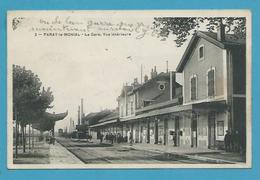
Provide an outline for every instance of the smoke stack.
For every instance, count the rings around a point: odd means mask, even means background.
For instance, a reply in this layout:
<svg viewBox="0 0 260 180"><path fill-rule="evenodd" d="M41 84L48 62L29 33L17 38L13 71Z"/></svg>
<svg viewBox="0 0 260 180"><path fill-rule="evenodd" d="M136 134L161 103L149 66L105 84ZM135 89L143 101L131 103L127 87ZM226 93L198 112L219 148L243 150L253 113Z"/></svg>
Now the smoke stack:
<svg viewBox="0 0 260 180"><path fill-rule="evenodd" d="M78 106L78 125L80 125L80 106Z"/></svg>
<svg viewBox="0 0 260 180"><path fill-rule="evenodd" d="M146 83L148 80L148 76L146 74L144 77L144 82Z"/></svg>
<svg viewBox="0 0 260 180"><path fill-rule="evenodd" d="M143 76L142 78L143 74L143 65L141 63L141 77L140 81L142 82L140 82L142 85L143 82L143 78L142 80Z"/></svg>
<svg viewBox="0 0 260 180"><path fill-rule="evenodd" d="M170 100L171 100L175 97L176 93L176 89L175 85L176 79L176 72L172 71L170 71Z"/></svg>
<svg viewBox="0 0 260 180"><path fill-rule="evenodd" d="M82 97L81 99L81 113L80 120L82 125L83 123L83 119L84 115L83 104L84 101Z"/></svg>
<svg viewBox="0 0 260 180"><path fill-rule="evenodd" d="M157 76L156 66L155 65L153 70L152 68L151 75L151 79L155 77L156 76Z"/></svg>
<svg viewBox="0 0 260 180"><path fill-rule="evenodd" d="M168 61L166 61L166 73L168 73Z"/></svg>
<svg viewBox="0 0 260 180"><path fill-rule="evenodd" d="M220 41L225 41L225 25L221 24L223 23L221 22L218 29L217 34L217 40Z"/></svg>
<svg viewBox="0 0 260 180"><path fill-rule="evenodd" d="M154 77L157 76L156 66L154 66Z"/></svg>

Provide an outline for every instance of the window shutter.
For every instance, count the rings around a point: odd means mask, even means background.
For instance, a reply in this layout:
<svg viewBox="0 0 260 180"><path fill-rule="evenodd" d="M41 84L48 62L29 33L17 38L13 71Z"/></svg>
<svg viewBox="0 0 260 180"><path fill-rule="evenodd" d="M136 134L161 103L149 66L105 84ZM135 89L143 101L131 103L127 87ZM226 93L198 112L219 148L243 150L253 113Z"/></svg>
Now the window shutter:
<svg viewBox="0 0 260 180"><path fill-rule="evenodd" d="M196 98L196 77L192 77L191 80L191 100L195 100Z"/></svg>
<svg viewBox="0 0 260 180"><path fill-rule="evenodd" d="M209 71L208 74L208 96L214 96L215 95L214 88L215 84L214 79L214 70L213 69Z"/></svg>

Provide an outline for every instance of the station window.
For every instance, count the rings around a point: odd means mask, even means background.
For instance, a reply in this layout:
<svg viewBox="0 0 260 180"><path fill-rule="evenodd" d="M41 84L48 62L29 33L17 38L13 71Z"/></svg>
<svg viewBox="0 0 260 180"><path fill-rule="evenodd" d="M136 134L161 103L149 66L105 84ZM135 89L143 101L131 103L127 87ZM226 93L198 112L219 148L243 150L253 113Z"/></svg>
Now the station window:
<svg viewBox="0 0 260 180"><path fill-rule="evenodd" d="M197 98L197 76L195 75L193 75L190 80L190 88L191 86L190 90L190 94L191 100L196 100Z"/></svg>
<svg viewBox="0 0 260 180"><path fill-rule="evenodd" d="M201 45L198 50L198 58L199 60L203 60L204 58L205 53L204 49L204 45Z"/></svg>
<svg viewBox="0 0 260 180"><path fill-rule="evenodd" d="M215 68L212 68L208 70L207 75L207 85L208 93L208 97L211 97L215 95Z"/></svg>

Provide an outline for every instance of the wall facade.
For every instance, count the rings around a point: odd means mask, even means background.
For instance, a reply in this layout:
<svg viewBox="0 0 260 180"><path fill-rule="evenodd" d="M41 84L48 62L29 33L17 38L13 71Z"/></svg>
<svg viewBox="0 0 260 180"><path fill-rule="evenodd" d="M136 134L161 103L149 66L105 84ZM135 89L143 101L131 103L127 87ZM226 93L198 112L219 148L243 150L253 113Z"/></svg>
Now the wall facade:
<svg viewBox="0 0 260 180"><path fill-rule="evenodd" d="M209 98L207 94L207 71L211 68L215 68L215 98L224 96L224 70L223 66L224 62L223 55L224 50L209 42L204 39L200 39L197 44L186 65L183 71L184 77L184 104L202 100L207 99ZM192 101L191 98L190 78L194 75L198 76L197 77L197 100ZM199 47L203 47L202 46L204 47L204 58L200 60L199 59Z"/></svg>

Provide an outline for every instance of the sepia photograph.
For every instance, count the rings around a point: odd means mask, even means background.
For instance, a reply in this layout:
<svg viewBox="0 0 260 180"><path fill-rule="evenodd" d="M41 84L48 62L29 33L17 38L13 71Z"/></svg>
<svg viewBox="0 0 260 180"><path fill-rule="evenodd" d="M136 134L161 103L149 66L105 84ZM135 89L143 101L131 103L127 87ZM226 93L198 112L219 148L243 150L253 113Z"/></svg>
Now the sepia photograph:
<svg viewBox="0 0 260 180"><path fill-rule="evenodd" d="M53 169L132 168L251 168L252 157L251 80L251 15L249 10L150 10L128 11L111 10L39 11L7 11L7 67L8 75L7 104L8 116L7 133L8 150L7 163L9 169Z"/></svg>

